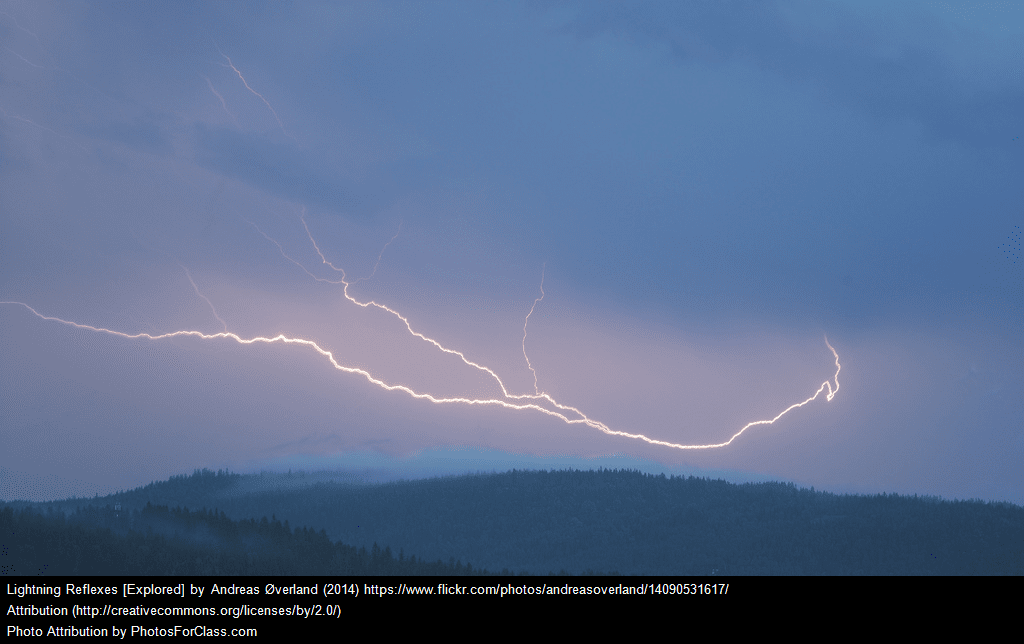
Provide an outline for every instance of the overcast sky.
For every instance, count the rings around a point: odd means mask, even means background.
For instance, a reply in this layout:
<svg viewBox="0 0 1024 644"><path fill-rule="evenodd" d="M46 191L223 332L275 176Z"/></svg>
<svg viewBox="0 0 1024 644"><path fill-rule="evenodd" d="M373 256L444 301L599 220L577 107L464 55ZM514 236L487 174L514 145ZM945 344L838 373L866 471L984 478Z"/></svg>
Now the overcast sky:
<svg viewBox="0 0 1024 644"><path fill-rule="evenodd" d="M0 0L0 329L0 498L35 498L127 488L198 468L383 468L406 475L564 465L725 474L733 480L777 479L837 492L892 492L1024 502L1024 312L1021 245L1024 162L1024 6L1017 2L842 2L78 3Z"/></svg>

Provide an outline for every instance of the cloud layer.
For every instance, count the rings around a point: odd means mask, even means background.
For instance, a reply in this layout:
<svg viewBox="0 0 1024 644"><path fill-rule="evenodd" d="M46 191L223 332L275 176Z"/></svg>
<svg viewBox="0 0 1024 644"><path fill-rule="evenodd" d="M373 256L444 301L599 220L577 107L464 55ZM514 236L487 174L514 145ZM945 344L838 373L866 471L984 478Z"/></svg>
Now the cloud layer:
<svg viewBox="0 0 1024 644"><path fill-rule="evenodd" d="M498 374L510 395L534 394L533 365L538 389L613 429L683 444L718 442L811 396L836 371L824 334L840 353L842 391L830 403L820 399L722 449L694 452L650 445L530 410L425 402L337 369L309 347L243 345L228 339L129 340L42 320L19 305L0 305L5 452L0 467L125 487L199 467L341 464L366 453L399 460L444 449L497 450L515 460L625 458L666 467L742 471L843 491L891 491L1024 501L1024 453L1020 236L1022 159L1018 5L977 2L954 11L942 3L564 3L315 5L302 3L84 6L0 4L0 300L27 304L44 315L133 334L190 330L311 339L343 364L436 397L508 399L492 376L414 335L392 312L348 300L333 265L345 269L351 298L399 311L413 329Z"/></svg>

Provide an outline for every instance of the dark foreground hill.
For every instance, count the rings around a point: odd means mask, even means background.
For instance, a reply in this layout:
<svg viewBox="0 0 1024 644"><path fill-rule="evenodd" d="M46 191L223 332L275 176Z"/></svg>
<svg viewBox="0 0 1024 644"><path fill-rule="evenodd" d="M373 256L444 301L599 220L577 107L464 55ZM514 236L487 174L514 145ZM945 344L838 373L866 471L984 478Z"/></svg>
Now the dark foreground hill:
<svg viewBox="0 0 1024 644"><path fill-rule="evenodd" d="M302 527L294 530L277 519L234 521L214 511L146 505L142 510L125 511L119 505L98 507L89 505L68 515L61 511L0 507L0 575L328 575L337 577L395 575L485 575L490 573L459 562L428 562L399 553L396 558L389 547L382 549L375 543L370 550L332 542L324 533Z"/></svg>
<svg viewBox="0 0 1024 644"><path fill-rule="evenodd" d="M430 561L470 561L479 568L547 573L554 571L615 571L625 574L900 574L1023 574L1024 566L1024 508L1010 504L887 495L838 495L802 489L783 483L738 484L692 477L665 477L624 470L593 471L516 471L370 485L333 482L313 474L250 476L204 471L100 499L74 500L37 506L69 510L86 505L121 504L124 510L139 510L147 504L218 509L226 518L275 517L357 547L385 544Z"/></svg>

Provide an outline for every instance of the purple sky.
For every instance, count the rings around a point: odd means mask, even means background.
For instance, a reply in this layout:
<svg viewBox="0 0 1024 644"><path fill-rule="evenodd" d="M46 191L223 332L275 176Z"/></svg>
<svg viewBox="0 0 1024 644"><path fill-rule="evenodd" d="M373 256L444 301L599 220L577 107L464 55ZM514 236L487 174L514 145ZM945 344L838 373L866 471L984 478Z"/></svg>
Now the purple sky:
<svg viewBox="0 0 1024 644"><path fill-rule="evenodd" d="M1024 502L1024 311L1021 252L1024 94L1019 57L1024 11L1018 3L868 2L634 3L59 3L0 1L0 498L46 498L132 487L195 469L355 468L381 477L529 467L626 467L750 480L778 479L838 492L897 492ZM749 423L771 418L821 392L771 425L753 425L725 447L687 450L600 431L624 432L679 446L723 444Z"/></svg>

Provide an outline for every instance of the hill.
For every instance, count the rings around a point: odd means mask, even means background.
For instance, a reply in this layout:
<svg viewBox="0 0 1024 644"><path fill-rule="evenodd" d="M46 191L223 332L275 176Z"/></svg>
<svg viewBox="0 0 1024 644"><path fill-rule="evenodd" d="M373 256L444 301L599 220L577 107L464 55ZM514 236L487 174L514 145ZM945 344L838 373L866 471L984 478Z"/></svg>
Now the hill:
<svg viewBox="0 0 1024 644"><path fill-rule="evenodd" d="M325 474L242 475L204 470L107 497L28 505L44 510L72 512L88 505L121 505L126 511L139 510L147 504L214 509L235 521L266 516L322 532L327 538L362 548L384 543L431 561L469 561L481 568L539 573L600 571L627 574L705 575L820 574L1024 574L1024 508L1007 504L894 495L836 495L779 483L735 483L691 477L668 477L627 470L514 471L368 485L335 480Z"/></svg>

